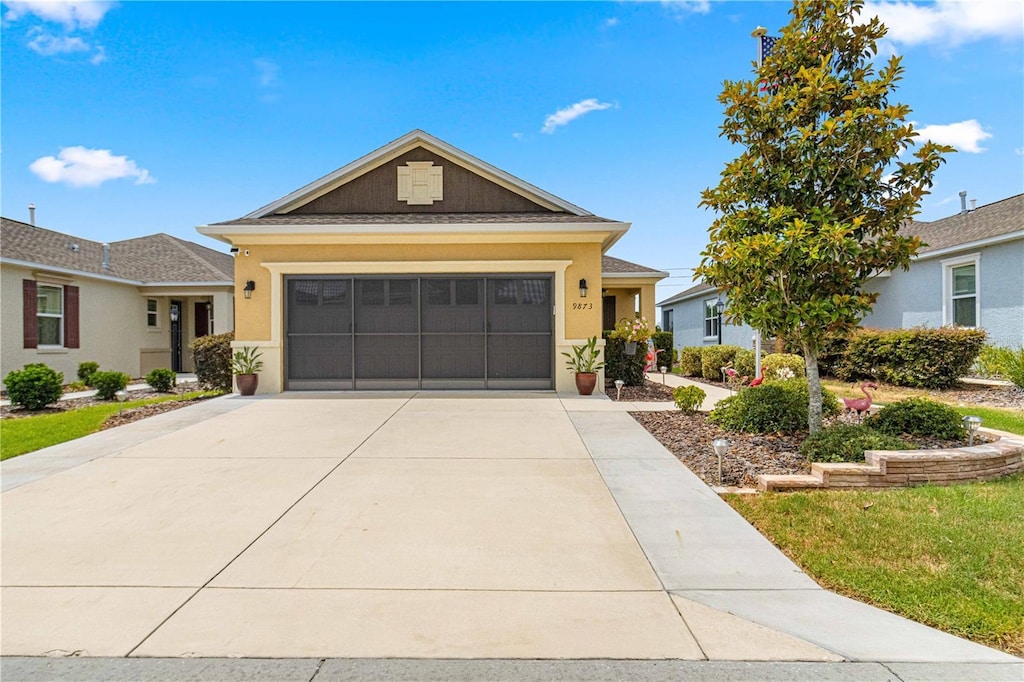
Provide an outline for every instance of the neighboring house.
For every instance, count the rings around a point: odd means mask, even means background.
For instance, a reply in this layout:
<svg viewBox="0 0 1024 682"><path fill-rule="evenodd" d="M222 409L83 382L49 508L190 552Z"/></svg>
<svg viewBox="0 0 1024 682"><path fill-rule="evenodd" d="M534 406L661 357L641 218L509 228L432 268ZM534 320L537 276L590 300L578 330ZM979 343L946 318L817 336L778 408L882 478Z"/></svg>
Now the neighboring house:
<svg viewBox="0 0 1024 682"><path fill-rule="evenodd" d="M1024 193L971 210L964 208L959 214L932 222L914 221L905 228L906 233L920 236L924 244L906 271L898 269L873 278L864 289L880 293L873 312L862 321L863 326L887 329L954 325L985 329L990 344L1019 348L1024 344ZM663 315L673 320L676 347L717 344L717 317L712 311L719 294L713 287L699 282L694 286L659 303ZM724 324L722 342L749 346L754 333L749 326Z"/></svg>
<svg viewBox="0 0 1024 682"><path fill-rule="evenodd" d="M250 297L236 296L236 345L259 346L265 365L260 377L259 392L312 389L395 389L440 388L573 390L574 382L561 353L601 332L605 307L614 305L616 316L638 309L654 317L653 283L666 274L602 256L629 229L629 224L597 216L417 130L237 220L197 227L199 232L238 247L235 290ZM606 304L602 292L615 300Z"/></svg>
<svg viewBox="0 0 1024 682"><path fill-rule="evenodd" d="M3 218L0 222L0 318L2 322L0 377L27 364L41 362L63 373L67 382L76 381L79 362L97 361L102 369L122 371L136 378L157 367L186 372L194 370L187 346L195 337L233 330L233 257L163 233L105 244Z"/></svg>
<svg viewBox="0 0 1024 682"><path fill-rule="evenodd" d="M624 318L632 319L638 311L646 319L652 329L659 323L655 317L655 286L657 282L669 276L668 272L660 271L610 256L604 256L602 260L602 326L604 330L614 329L615 323Z"/></svg>

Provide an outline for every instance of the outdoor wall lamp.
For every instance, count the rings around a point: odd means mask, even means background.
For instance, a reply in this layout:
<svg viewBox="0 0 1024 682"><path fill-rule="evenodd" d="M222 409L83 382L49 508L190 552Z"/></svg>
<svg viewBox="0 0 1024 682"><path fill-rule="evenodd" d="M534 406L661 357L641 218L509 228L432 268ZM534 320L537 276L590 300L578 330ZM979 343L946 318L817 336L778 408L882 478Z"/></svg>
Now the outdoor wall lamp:
<svg viewBox="0 0 1024 682"><path fill-rule="evenodd" d="M980 427L982 422L982 418L975 416L965 416L962 420L964 427L969 431L969 446L973 446L973 442L975 434Z"/></svg>
<svg viewBox="0 0 1024 682"><path fill-rule="evenodd" d="M579 279L579 293L581 298L587 297L588 287L586 279Z"/></svg>
<svg viewBox="0 0 1024 682"><path fill-rule="evenodd" d="M255 289L255 284L254 280L248 280L245 285L243 292L244 297L246 300L251 299L252 293Z"/></svg>
<svg viewBox="0 0 1024 682"><path fill-rule="evenodd" d="M172 306L170 310L170 319L172 323L178 321L179 317L179 312L177 306Z"/></svg>
<svg viewBox="0 0 1024 682"><path fill-rule="evenodd" d="M723 300L718 300L714 307L717 316L718 328L718 345L722 345L722 319L725 307Z"/></svg>

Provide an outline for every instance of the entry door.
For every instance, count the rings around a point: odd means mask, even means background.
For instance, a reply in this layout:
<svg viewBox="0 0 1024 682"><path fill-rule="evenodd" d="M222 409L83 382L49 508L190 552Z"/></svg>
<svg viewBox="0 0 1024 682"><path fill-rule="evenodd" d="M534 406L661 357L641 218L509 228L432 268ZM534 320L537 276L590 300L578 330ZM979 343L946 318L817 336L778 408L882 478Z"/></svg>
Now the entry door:
<svg viewBox="0 0 1024 682"><path fill-rule="evenodd" d="M175 372L181 373L183 370L182 354L183 350L183 306L181 301L173 300L170 303L170 338L171 360L171 369Z"/></svg>

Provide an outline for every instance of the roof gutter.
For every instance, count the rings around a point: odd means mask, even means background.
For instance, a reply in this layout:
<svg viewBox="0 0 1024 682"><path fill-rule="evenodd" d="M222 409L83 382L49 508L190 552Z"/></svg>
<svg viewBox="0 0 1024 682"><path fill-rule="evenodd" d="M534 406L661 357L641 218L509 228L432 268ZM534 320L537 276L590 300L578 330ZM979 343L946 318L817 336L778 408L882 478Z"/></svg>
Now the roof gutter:
<svg viewBox="0 0 1024 682"><path fill-rule="evenodd" d="M979 240L957 244L917 254L913 260L925 260L946 255L960 251L989 246L1012 241L1024 238L1024 230L1019 230Z"/></svg>

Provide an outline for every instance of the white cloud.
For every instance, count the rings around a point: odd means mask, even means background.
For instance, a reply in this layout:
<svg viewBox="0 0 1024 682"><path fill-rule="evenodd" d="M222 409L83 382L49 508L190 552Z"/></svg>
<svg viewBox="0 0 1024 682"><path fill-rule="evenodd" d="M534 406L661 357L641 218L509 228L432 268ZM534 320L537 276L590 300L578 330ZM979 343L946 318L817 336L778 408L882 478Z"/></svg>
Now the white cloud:
<svg viewBox="0 0 1024 682"><path fill-rule="evenodd" d="M252 61L258 72L258 80L261 87L274 87L280 85L280 66L273 60L266 58L259 58Z"/></svg>
<svg viewBox="0 0 1024 682"><path fill-rule="evenodd" d="M894 42L910 45L933 43L954 47L963 43L995 37L1007 39L1020 39L1024 34L1024 4L1017 1L997 0L938 0L933 4L896 1L867 1L860 17L867 18L878 16L888 29L886 38Z"/></svg>
<svg viewBox="0 0 1024 682"><path fill-rule="evenodd" d="M512 132L512 137L517 140L522 140L524 137L523 133L519 132L514 132L513 134Z"/></svg>
<svg viewBox="0 0 1024 682"><path fill-rule="evenodd" d="M604 24L603 24L605 28L611 28L617 26L619 23L619 19L615 17L612 17L605 20Z"/></svg>
<svg viewBox="0 0 1024 682"><path fill-rule="evenodd" d="M98 186L109 180L124 178L135 178L135 185L156 183L147 170L139 168L136 163L125 156L114 156L110 150L98 149L89 149L82 146L61 148L57 157L49 156L41 157L28 166L32 172L46 182L55 183L61 182L77 187Z"/></svg>
<svg viewBox="0 0 1024 682"><path fill-rule="evenodd" d="M669 10L674 16L679 17L685 16L691 14L709 14L711 7L710 0L662 0L662 6Z"/></svg>
<svg viewBox="0 0 1024 682"><path fill-rule="evenodd" d="M45 56L78 52L88 52L92 50L91 46L82 39L76 36L57 36L41 30L29 34L35 36L28 42L28 47L39 54Z"/></svg>
<svg viewBox="0 0 1024 682"><path fill-rule="evenodd" d="M115 3L96 0L21 0L3 2L7 9L6 21L16 21L25 16L32 15L44 21L63 25L69 31L95 28L107 12L115 7Z"/></svg>
<svg viewBox="0 0 1024 682"><path fill-rule="evenodd" d="M567 107L560 109L553 114L546 117L544 125L540 132L551 134L559 127L564 126L576 119L590 112L604 110L611 108L616 108L617 105L610 103L600 102L595 98L589 98L578 102Z"/></svg>
<svg viewBox="0 0 1024 682"><path fill-rule="evenodd" d="M961 152L974 153L981 153L987 150L979 146L979 142L993 137L991 133L986 132L975 118L965 121L943 125L928 125L916 130L919 136L916 140L930 140L939 144L951 145Z"/></svg>

